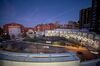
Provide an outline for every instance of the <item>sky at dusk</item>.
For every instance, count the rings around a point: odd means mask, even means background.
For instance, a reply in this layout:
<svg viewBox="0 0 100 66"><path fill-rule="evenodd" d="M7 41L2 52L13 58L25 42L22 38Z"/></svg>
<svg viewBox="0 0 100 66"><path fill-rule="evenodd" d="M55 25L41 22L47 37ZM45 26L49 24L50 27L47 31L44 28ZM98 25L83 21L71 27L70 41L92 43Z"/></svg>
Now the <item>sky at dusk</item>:
<svg viewBox="0 0 100 66"><path fill-rule="evenodd" d="M25 26L29 26L31 27L36 25L39 24L43 23L43 24L52 22L59 21L61 23L67 23L69 21L78 21L79 17L79 11L84 8L90 7L91 5L91 1L93 0L0 0L0 25L2 25L6 23L10 23L14 22L22 24Z"/></svg>

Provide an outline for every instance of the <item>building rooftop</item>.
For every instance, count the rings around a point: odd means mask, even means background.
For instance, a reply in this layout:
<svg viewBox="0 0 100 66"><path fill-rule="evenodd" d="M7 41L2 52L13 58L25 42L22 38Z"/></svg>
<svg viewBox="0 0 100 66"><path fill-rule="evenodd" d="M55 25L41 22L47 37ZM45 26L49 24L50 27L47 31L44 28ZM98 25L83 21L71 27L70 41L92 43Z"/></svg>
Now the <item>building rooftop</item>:
<svg viewBox="0 0 100 66"><path fill-rule="evenodd" d="M14 42L16 43L12 42L9 42L7 45L6 43L0 44L0 59L6 60L19 61L35 62L57 62L72 61L79 61L79 59L74 52L68 52L64 50L64 48L55 47L41 44L35 44L37 43L33 44L25 43L21 42L23 43L19 42Z"/></svg>

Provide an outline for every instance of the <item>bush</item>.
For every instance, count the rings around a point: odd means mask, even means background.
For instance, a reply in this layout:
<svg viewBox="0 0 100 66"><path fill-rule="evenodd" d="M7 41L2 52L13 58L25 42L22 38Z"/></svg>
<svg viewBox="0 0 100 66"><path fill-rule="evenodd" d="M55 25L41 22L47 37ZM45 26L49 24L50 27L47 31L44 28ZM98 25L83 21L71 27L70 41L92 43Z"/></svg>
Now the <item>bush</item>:
<svg viewBox="0 0 100 66"><path fill-rule="evenodd" d="M26 41L35 42L39 40L37 38L33 38L27 37L22 41Z"/></svg>
<svg viewBox="0 0 100 66"><path fill-rule="evenodd" d="M53 45L58 45L65 46L65 43L63 42L56 41L51 44Z"/></svg>

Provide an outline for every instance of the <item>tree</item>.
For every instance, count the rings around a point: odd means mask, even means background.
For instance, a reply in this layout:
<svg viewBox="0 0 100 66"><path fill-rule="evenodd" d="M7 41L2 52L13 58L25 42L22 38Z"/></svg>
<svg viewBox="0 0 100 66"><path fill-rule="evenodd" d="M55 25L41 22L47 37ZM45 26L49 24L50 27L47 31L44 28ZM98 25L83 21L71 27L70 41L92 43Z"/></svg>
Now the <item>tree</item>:
<svg viewBox="0 0 100 66"><path fill-rule="evenodd" d="M3 40L3 30L0 26L0 42L4 41Z"/></svg>
<svg viewBox="0 0 100 66"><path fill-rule="evenodd" d="M3 34L3 30L0 26L0 36L4 35Z"/></svg>

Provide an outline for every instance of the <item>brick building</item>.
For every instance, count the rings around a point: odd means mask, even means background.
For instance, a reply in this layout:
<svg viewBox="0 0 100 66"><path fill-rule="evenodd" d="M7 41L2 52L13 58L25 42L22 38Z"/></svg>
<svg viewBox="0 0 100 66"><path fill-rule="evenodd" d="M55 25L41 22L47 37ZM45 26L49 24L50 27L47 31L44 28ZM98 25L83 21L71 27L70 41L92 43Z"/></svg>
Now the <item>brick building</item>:
<svg viewBox="0 0 100 66"><path fill-rule="evenodd" d="M14 23L11 23L3 25L4 31L4 33L6 33L10 35L10 38L13 38L11 39L16 38L22 37L21 36L24 32L24 26L20 24Z"/></svg>
<svg viewBox="0 0 100 66"><path fill-rule="evenodd" d="M36 26L34 28L35 31L40 31L51 30L56 29L56 25L52 23L48 23L50 24L39 24Z"/></svg>

